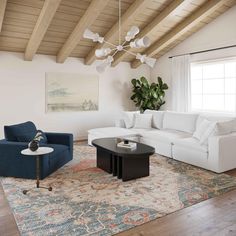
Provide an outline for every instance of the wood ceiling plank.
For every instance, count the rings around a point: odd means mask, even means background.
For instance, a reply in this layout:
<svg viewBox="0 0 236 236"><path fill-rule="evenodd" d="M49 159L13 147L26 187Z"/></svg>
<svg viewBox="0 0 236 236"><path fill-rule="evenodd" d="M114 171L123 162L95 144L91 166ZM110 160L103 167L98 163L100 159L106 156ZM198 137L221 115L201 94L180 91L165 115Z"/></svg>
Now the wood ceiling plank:
<svg viewBox="0 0 236 236"><path fill-rule="evenodd" d="M32 33L32 28L30 28L26 26L22 25L22 26L17 25L17 26L9 24L4 24L2 30L3 31L13 32L26 33L31 35Z"/></svg>
<svg viewBox="0 0 236 236"><path fill-rule="evenodd" d="M22 26L27 28L27 27L31 29L31 28L33 29L35 24L33 22L25 21L27 20L22 20L18 19L18 20L12 18L6 17L6 14L4 18L5 19L5 23L3 24L3 28L6 25L10 25L14 26L18 27L16 26L22 27Z"/></svg>
<svg viewBox="0 0 236 236"><path fill-rule="evenodd" d="M29 60L29 61L33 59L33 57L37 51L42 40L50 24L57 9L58 8L61 1L62 0L45 0L45 2L39 16L32 34L26 48L25 53L25 60Z"/></svg>
<svg viewBox="0 0 236 236"><path fill-rule="evenodd" d="M134 19L137 15L141 13L143 10L151 1L147 0L136 0L121 17L121 26L124 28L128 26ZM85 64L88 65L92 63L96 58L95 55L95 51L100 48L101 48L101 44L97 43L96 45L89 53L86 57L85 60ZM119 22L117 21L110 30L106 33L105 38L108 41L113 41L116 34L118 30L119 24Z"/></svg>
<svg viewBox="0 0 236 236"><path fill-rule="evenodd" d="M4 16L5 15L5 11L7 3L7 0L0 0L0 33L2 28Z"/></svg>
<svg viewBox="0 0 236 236"><path fill-rule="evenodd" d="M8 0L9 3L13 3L17 4L21 6L28 6L37 8L42 9L43 5L43 1L39 0L32 0L34 1L30 0Z"/></svg>
<svg viewBox="0 0 236 236"><path fill-rule="evenodd" d="M148 24L147 25L141 32L138 36L140 38L144 37L145 36L149 36L159 27L161 22L162 22L168 17L172 14L172 15L176 12L183 6L184 0L176 0L172 1L170 5L168 5L162 12L157 15L153 21ZM122 52L117 53L115 57L114 56L114 61L111 66L115 66L123 60L127 55L128 54L124 51L120 51ZM128 50L131 51L131 50L132 49Z"/></svg>
<svg viewBox="0 0 236 236"><path fill-rule="evenodd" d="M29 39L31 34L24 33L18 32L6 31L3 29L1 33L1 36L9 37L14 38L18 38Z"/></svg>
<svg viewBox="0 0 236 236"><path fill-rule="evenodd" d="M109 0L93 0L80 20L67 40L59 52L57 56L57 62L59 63L63 63L66 59L72 52L80 40L82 39L85 29L91 26L100 14L107 4L108 4Z"/></svg>
<svg viewBox="0 0 236 236"><path fill-rule="evenodd" d="M34 7L22 5L9 2L8 2L7 6L7 10L13 11L15 12L24 13L32 15L36 15L37 16L39 15L41 10L40 8L36 8Z"/></svg>
<svg viewBox="0 0 236 236"><path fill-rule="evenodd" d="M203 19L210 14L216 10L224 4L224 0L209 0L199 8L192 14L184 20L178 24L175 28L168 33L164 35L161 39L156 42L143 53L151 58L153 56L162 50L180 37L186 32L193 27L200 23L202 19ZM132 69L133 68L137 68L141 63L140 61L135 59L131 64Z"/></svg>
<svg viewBox="0 0 236 236"><path fill-rule="evenodd" d="M38 18L36 15L32 15L21 13L11 11L7 10L6 9L5 16L5 17L9 17L9 18L17 20L20 19L18 20L23 20L28 21L32 23L33 21L35 24Z"/></svg>

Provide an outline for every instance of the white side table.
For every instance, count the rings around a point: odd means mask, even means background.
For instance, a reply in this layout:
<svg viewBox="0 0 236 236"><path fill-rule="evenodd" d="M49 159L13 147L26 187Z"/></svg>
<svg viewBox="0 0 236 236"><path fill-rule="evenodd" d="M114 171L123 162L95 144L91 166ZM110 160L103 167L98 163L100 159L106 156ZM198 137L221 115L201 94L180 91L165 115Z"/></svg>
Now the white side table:
<svg viewBox="0 0 236 236"><path fill-rule="evenodd" d="M44 187L39 185L40 171L40 157L46 154L48 154L54 151L54 149L49 147L40 147L35 151L34 152L29 149L25 149L21 151L21 154L28 156L35 156L36 158L36 187L39 188L44 188L50 190L48 191L52 191L52 187ZM26 193L31 190L23 190L23 194L27 194Z"/></svg>

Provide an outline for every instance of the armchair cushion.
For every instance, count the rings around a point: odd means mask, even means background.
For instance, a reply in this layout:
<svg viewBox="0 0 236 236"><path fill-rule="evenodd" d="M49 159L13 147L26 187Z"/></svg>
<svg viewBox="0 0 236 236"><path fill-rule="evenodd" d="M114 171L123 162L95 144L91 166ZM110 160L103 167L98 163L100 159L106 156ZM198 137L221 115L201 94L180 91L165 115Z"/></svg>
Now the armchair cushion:
<svg viewBox="0 0 236 236"><path fill-rule="evenodd" d="M48 144L60 144L65 145L69 147L70 151L73 151L73 135L68 133L58 133L46 132L45 134L47 137Z"/></svg>
<svg viewBox="0 0 236 236"><path fill-rule="evenodd" d="M5 137L7 141L24 142L30 142L35 136L37 132L37 130L33 122L28 121L28 122L23 123L9 126L4 126L4 131Z"/></svg>

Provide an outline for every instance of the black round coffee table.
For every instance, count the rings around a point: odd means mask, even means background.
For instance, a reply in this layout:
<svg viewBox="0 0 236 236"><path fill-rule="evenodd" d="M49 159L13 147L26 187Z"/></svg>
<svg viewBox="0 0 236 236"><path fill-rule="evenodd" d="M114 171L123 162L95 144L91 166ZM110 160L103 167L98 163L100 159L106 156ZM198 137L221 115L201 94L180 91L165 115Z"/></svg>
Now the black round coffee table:
<svg viewBox="0 0 236 236"><path fill-rule="evenodd" d="M124 181L126 181L142 177L149 176L149 156L155 153L155 149L152 147L145 144L134 142L137 143L137 148L134 150L129 150L131 149L117 147L117 138L102 138L98 139L92 141L92 143L97 149L97 167L107 172L116 176Z"/></svg>

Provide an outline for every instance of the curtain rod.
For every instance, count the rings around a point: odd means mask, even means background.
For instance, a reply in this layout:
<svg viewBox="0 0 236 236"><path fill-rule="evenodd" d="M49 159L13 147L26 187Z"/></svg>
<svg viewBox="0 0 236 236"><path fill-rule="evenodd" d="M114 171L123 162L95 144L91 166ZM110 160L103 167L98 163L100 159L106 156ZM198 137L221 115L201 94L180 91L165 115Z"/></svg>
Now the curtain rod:
<svg viewBox="0 0 236 236"><path fill-rule="evenodd" d="M171 56L168 58L179 57L177 56L191 55L203 53L213 51L225 49L230 48L236 47L236 45L232 45L228 46L222 47L210 49L199 51L197 51L189 53L181 54L173 56Z"/></svg>

